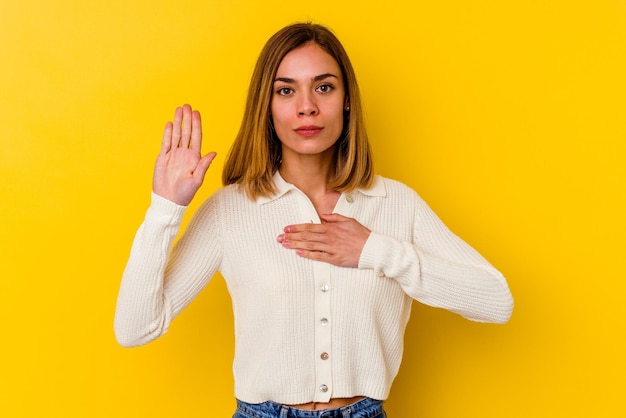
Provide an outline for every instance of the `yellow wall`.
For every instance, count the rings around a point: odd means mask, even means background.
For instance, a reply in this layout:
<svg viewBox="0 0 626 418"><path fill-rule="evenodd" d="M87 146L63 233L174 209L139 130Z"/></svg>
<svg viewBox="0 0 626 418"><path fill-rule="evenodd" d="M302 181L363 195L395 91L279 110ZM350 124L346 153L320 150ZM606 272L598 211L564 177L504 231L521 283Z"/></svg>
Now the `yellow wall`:
<svg viewBox="0 0 626 418"><path fill-rule="evenodd" d="M0 417L226 417L232 415L232 313L222 279L216 279L176 321L167 336L145 347L130 350L117 347L112 330L115 297L134 233L149 202L152 165L158 151L162 128L176 106L188 101L204 113L206 149L220 152L199 201L218 187L223 158L238 127L252 66L265 39L285 24L308 19L334 27L352 57L362 86L378 173L401 180L418 190L450 227L478 249L506 275L517 302L512 321L504 326L474 324L448 313L416 305L408 331L406 357L386 408L392 417L625 417L624 305L626 86L626 6L623 1L597 0L510 1L472 0L383 2L320 0L315 2L114 0L85 2L64 0L4 0L0 6L0 182L2 247L0 253Z"/></svg>

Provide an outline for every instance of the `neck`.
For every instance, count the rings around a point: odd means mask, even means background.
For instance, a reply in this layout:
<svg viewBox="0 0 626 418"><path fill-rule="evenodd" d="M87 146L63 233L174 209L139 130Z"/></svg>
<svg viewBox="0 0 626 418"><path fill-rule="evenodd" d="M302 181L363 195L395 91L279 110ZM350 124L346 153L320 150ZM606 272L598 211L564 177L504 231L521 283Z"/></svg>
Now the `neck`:
<svg viewBox="0 0 626 418"><path fill-rule="evenodd" d="M334 169L332 159L319 154L317 155L300 155L283 158L279 171L284 180L295 185L313 201L317 200L325 195L337 193L327 187Z"/></svg>

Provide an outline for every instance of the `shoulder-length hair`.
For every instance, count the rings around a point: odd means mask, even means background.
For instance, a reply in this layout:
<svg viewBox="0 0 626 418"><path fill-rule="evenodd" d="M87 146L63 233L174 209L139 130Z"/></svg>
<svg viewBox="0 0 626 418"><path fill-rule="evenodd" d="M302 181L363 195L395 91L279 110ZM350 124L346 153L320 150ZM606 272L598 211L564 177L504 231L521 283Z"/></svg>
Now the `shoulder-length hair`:
<svg viewBox="0 0 626 418"><path fill-rule="evenodd" d="M344 113L344 124L343 131L335 146L334 161L335 172L328 185L331 189L342 192L348 192L358 188L368 188L372 183L374 178L372 155L363 119L363 113L358 85L354 71L348 56L337 37L327 28L319 24L307 23L296 23L280 30L271 37L262 49L251 78L244 114L240 129L228 154L223 171L222 178L224 185L233 184L243 185L248 196L253 200L261 196L267 197L276 192L273 176L280 167L282 148L271 122L270 110L274 81L279 66L286 54L293 50L312 42L318 45L336 60L342 73L346 94L348 109Z"/></svg>

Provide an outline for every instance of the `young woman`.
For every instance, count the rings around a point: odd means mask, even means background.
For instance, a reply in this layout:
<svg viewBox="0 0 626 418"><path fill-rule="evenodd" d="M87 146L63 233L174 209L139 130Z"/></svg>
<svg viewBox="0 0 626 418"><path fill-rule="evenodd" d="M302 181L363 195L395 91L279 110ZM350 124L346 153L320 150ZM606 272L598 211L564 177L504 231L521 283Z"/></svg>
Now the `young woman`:
<svg viewBox="0 0 626 418"><path fill-rule="evenodd" d="M386 400L401 360L404 333L413 299L432 306L448 309L474 321L506 323L514 306L505 278L467 244L451 233L415 192L401 183L374 175L355 74L342 45L329 30L320 25L305 23L287 26L271 37L260 54L251 80L245 112L240 131L230 151L223 172L224 187L213 194L198 210L182 237L170 251L184 213L201 184L215 153L200 157L202 135L200 114L187 105L176 109L173 122L167 123L154 174L152 202L136 236L120 288L114 328L119 343L127 347L144 344L165 333L173 319L192 301L218 270L225 278L233 303L237 341L233 368L238 409L234 417L385 417L381 401Z"/></svg>

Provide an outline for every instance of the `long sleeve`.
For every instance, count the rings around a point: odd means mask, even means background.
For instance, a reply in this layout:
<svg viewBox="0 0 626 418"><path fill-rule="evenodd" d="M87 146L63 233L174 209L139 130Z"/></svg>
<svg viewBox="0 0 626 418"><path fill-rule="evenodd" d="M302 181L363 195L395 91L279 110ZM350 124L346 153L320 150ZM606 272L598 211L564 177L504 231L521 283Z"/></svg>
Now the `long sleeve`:
<svg viewBox="0 0 626 418"><path fill-rule="evenodd" d="M286 225L306 222L317 217L314 206L304 193L282 179L277 171L275 178L278 191L275 195L254 200L248 198L243 187L231 184L215 192L198 210L176 244L172 245L180 229L185 209L155 195L134 241L119 293L114 330L121 345L130 346L145 344L166 332L171 322L198 294L218 269L225 280L232 301L235 337L233 368L236 398L252 403L271 401L295 405L331 397L367 396L385 400L401 364L404 336L413 298L433 306L445 308L477 321L505 322L511 313L512 299L503 276L470 247L450 232L413 190L398 182L377 176L372 187L341 195L334 212L354 219L373 231L362 251L359 268L344 268L303 258L282 247L276 239Z"/></svg>
<svg viewBox="0 0 626 418"><path fill-rule="evenodd" d="M372 232L362 252L359 267L375 269L376 275L394 278L408 295L426 305L447 309L473 321L483 322L504 323L510 318L513 306L513 300L506 281L501 273L493 267L471 247L451 232L417 194L411 193L399 204L414 205L412 240L402 241L380 233Z"/></svg>
<svg viewBox="0 0 626 418"><path fill-rule="evenodd" d="M114 325L115 334L118 341L122 346L135 346L144 344L166 333L173 318L181 312L183 308L189 304L206 285L217 269L221 255L219 245L219 222L216 215L215 202L210 199L202 206L177 244L171 249L173 242L179 231L186 208L153 194L151 204L133 242L130 256L123 275L117 302Z"/></svg>

